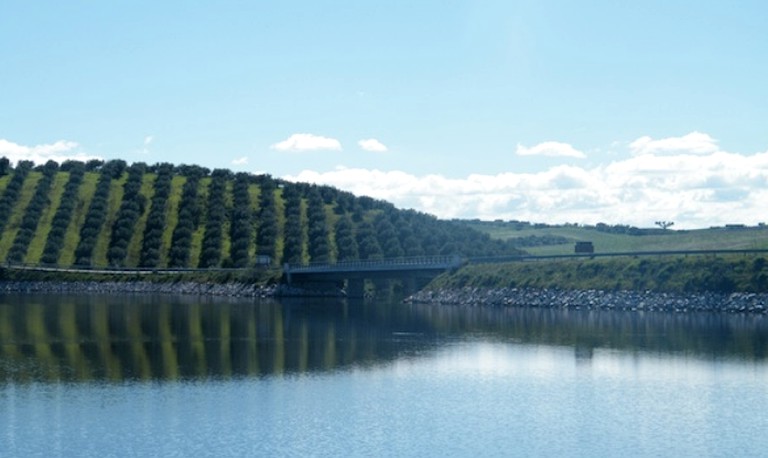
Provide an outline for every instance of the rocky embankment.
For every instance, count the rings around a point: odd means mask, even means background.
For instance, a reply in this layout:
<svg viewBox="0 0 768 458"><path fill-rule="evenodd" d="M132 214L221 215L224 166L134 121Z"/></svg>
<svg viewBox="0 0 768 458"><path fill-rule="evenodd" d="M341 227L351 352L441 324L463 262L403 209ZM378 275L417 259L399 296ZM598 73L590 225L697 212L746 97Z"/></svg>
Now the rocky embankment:
<svg viewBox="0 0 768 458"><path fill-rule="evenodd" d="M431 303L451 305L544 308L560 309L687 312L720 312L768 314L768 294L744 293L721 294L712 292L702 293L678 294L647 291L621 291L536 289L514 288L484 288L466 287L459 289L428 291L421 291L407 298L405 302L416 303Z"/></svg>
<svg viewBox="0 0 768 458"><path fill-rule="evenodd" d="M48 293L61 294L80 293L103 294L175 294L238 297L273 297L334 295L334 292L309 291L286 285L279 285L259 286L247 283L211 283L189 282L151 282L145 281L133 282L55 281L5 281L0 283L0 293Z"/></svg>

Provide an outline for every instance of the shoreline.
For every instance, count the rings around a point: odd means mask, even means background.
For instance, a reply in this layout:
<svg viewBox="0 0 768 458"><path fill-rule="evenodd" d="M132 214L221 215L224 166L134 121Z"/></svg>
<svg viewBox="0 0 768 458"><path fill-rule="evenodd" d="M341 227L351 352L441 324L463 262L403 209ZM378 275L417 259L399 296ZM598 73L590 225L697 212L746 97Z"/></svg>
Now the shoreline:
<svg viewBox="0 0 768 458"><path fill-rule="evenodd" d="M677 293L624 290L615 291L595 290L566 290L551 288L496 288L465 287L450 289L423 290L403 299L403 303L471 307L505 307L574 310L633 311L651 311L681 313L692 312L718 312L768 315L768 293L754 293L746 292L722 293L713 292ZM284 284L275 284L263 286L241 282L221 283L185 281L178 282L122 281L7 281L0 281L0 294L173 294L220 297L263 298L298 297L345 297L342 291L307 290Z"/></svg>
<svg viewBox="0 0 768 458"><path fill-rule="evenodd" d="M289 297L338 297L339 293L307 290L283 284L277 284L262 286L241 282L220 283L187 281L179 282L121 281L30 281L22 280L20 281L0 281L0 294L24 294L28 293L55 294L172 294L223 297L264 298Z"/></svg>
<svg viewBox="0 0 768 458"><path fill-rule="evenodd" d="M626 290L615 291L593 290L563 290L548 288L541 289L527 288L489 288L465 287L457 289L423 290L406 298L404 302L417 304L431 304L476 307L500 307L541 308L571 310L640 311L651 311L681 313L692 312L722 312L731 313L768 314L768 293L735 292L730 294L710 292L686 293L688 294Z"/></svg>

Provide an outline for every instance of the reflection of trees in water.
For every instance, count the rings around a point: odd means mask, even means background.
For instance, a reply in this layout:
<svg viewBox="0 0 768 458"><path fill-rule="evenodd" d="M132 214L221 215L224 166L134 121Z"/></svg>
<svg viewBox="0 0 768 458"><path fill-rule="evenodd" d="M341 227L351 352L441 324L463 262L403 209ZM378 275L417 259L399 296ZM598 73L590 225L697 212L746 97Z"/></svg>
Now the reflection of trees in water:
<svg viewBox="0 0 768 458"><path fill-rule="evenodd" d="M47 296L7 297L0 305L0 380L28 381L39 380L94 380L223 378L241 376L259 376L335 370L353 365L370 365L393 360L403 351L419 351L426 346L422 339L403 340L393 337L395 331L405 329L413 332L415 323L405 322L407 315L385 312L366 304L346 305L335 302L321 302L311 306L294 303L254 302L137 296L118 298L102 296L73 296Z"/></svg>
<svg viewBox="0 0 768 458"><path fill-rule="evenodd" d="M669 354L680 353L712 358L729 357L751 360L765 360L768 356L768 318L751 314L682 313L678 314L667 313L565 310L479 307L475 308L424 305L417 308L417 312L438 331L449 333L474 333L517 342L570 346L574 347L578 358L592 353L588 349L605 348Z"/></svg>
<svg viewBox="0 0 768 458"><path fill-rule="evenodd" d="M589 361L595 348L662 353L679 353L708 358L732 357L758 361L768 357L768 320L760 316L748 315L637 313L453 307L440 306L355 303L341 303L337 301L255 302L237 300L134 296L4 296L0 297L0 381L153 380L260 376L331 371L353 366L370 366L435 349L440 336L478 335L504 341L573 347L576 360Z"/></svg>

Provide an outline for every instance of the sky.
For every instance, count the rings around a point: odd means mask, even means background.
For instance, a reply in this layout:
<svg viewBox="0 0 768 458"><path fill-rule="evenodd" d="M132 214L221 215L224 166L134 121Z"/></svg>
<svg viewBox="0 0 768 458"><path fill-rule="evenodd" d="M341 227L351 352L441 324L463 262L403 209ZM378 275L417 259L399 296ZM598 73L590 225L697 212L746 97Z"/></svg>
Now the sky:
<svg viewBox="0 0 768 458"><path fill-rule="evenodd" d="M645 0L641 2L528 0L250 1L1 1L0 6L0 154L12 160L123 159L129 162L196 164L332 186L446 218L500 219L550 223L617 224L653 227L656 221L673 221L678 229L766 222L768 187L768 1Z"/></svg>

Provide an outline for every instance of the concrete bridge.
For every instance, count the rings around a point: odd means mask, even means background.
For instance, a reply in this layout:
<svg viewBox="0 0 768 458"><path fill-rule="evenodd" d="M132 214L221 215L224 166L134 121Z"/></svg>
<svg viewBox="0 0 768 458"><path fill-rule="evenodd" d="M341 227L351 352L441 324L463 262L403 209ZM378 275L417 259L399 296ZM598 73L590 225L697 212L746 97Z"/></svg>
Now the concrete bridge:
<svg viewBox="0 0 768 458"><path fill-rule="evenodd" d="M443 272L460 267L465 262L459 255L451 256L428 256L397 258L374 260L343 261L332 263L314 263L303 265L284 264L284 272L288 283L336 285L346 284L347 296L352 297L363 297L365 280L390 279L402 280L406 293L414 292L433 278Z"/></svg>

